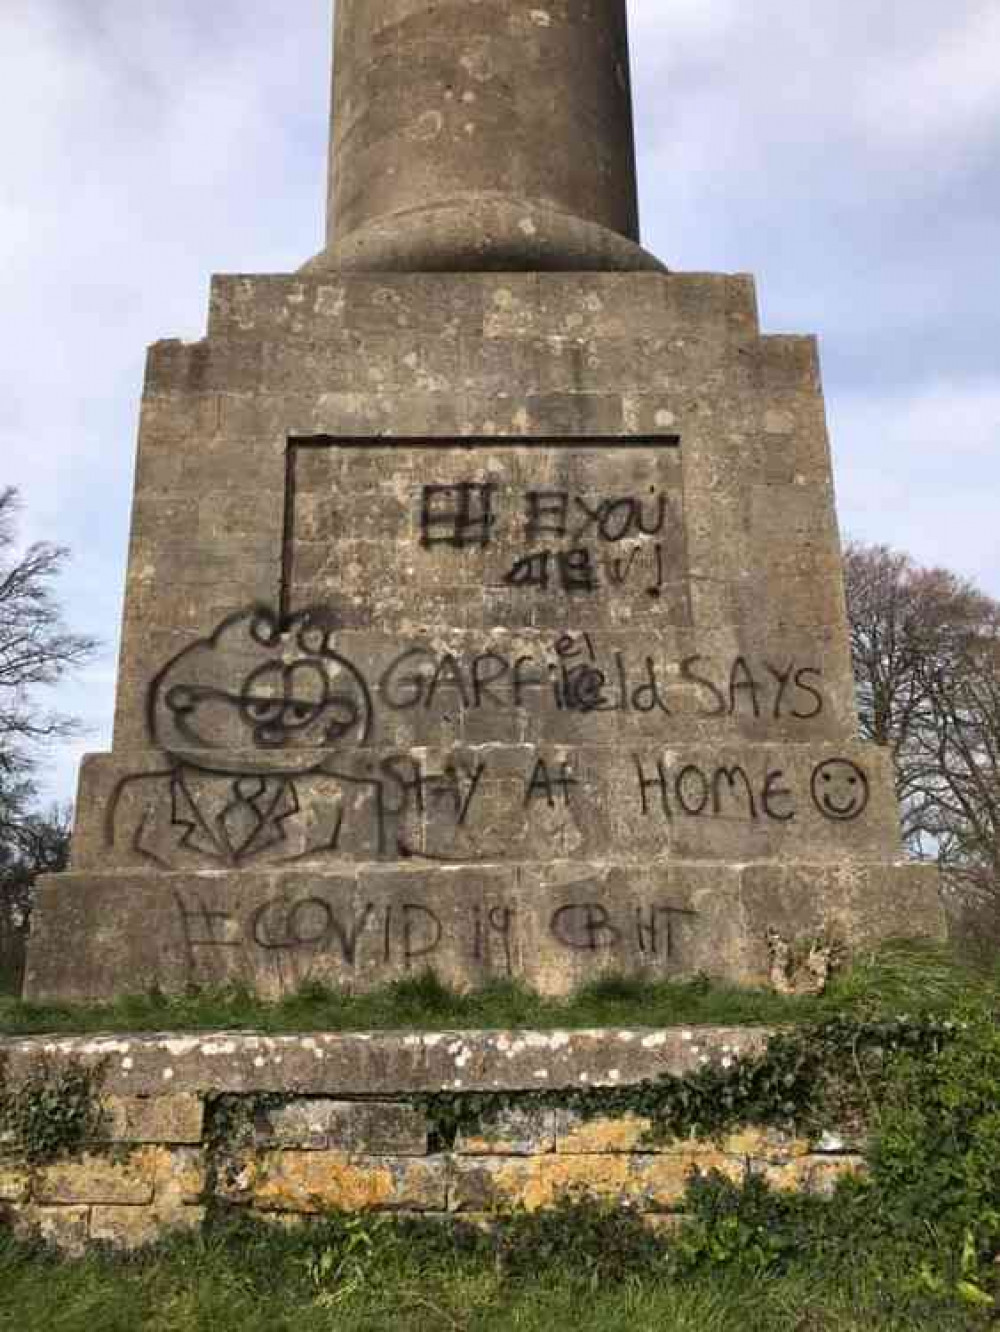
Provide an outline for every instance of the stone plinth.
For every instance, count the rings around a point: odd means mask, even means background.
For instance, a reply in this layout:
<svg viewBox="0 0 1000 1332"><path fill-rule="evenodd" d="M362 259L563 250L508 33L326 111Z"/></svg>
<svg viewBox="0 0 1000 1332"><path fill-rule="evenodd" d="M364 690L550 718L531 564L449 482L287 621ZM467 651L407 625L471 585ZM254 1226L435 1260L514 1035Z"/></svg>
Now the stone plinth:
<svg viewBox="0 0 1000 1332"><path fill-rule="evenodd" d="M754 984L767 980L769 930L797 949L822 936L849 947L942 929L934 871L904 863L888 756L858 744L827 433L813 339L761 336L749 278L651 273L355 275L217 278L207 340L152 348L143 410L114 749L84 766L72 873L43 886L30 945L26 992L33 997L99 998L127 990L240 980L277 994L308 980L367 987L431 967L459 986L510 975L556 993L601 973L708 974Z"/></svg>

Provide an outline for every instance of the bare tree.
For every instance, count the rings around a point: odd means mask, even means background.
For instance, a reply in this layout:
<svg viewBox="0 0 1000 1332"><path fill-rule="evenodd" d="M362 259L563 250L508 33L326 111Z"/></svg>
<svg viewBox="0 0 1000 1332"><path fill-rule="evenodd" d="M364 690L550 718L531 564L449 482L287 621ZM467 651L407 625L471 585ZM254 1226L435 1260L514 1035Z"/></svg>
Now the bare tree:
<svg viewBox="0 0 1000 1332"><path fill-rule="evenodd" d="M943 569L921 569L908 556L881 546L851 544L845 554L846 585L862 735L892 750L906 842L915 855L940 861L949 896L967 918L971 911L995 940L1000 939L1000 604L960 577Z"/></svg>
<svg viewBox="0 0 1000 1332"><path fill-rule="evenodd" d="M55 806L45 814L29 814L19 822L16 836L0 844L0 991L20 992L34 889L38 878L44 874L57 873L67 868L69 860L72 814L69 806Z"/></svg>
<svg viewBox="0 0 1000 1332"><path fill-rule="evenodd" d="M37 543L18 553L14 526L19 502L15 489L0 490L0 843L17 836L28 815L35 792L33 780L40 744L70 735L75 727L73 720L40 704L37 690L58 684L73 669L87 662L95 649L94 640L67 630L53 588L68 556L64 548L48 543Z"/></svg>
<svg viewBox="0 0 1000 1332"><path fill-rule="evenodd" d="M73 733L74 720L45 706L39 694L63 681L69 672L87 662L96 648L93 639L72 632L65 626L54 588L68 555L64 548L43 541L19 551L16 540L17 492L9 487L0 491L0 984L16 983L30 911L32 889L38 875L66 867L69 842L69 812L57 809L44 816L37 811L37 767L45 744Z"/></svg>

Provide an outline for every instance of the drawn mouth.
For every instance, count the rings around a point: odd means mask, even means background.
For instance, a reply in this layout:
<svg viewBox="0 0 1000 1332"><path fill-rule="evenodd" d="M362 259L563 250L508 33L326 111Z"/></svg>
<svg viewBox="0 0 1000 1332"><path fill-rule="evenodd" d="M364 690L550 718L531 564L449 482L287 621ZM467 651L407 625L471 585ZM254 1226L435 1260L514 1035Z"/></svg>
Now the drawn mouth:
<svg viewBox="0 0 1000 1332"><path fill-rule="evenodd" d="M844 818L849 816L857 811L859 807L857 803L852 797L846 805L840 805L829 796L823 796L823 803L826 809L838 817Z"/></svg>

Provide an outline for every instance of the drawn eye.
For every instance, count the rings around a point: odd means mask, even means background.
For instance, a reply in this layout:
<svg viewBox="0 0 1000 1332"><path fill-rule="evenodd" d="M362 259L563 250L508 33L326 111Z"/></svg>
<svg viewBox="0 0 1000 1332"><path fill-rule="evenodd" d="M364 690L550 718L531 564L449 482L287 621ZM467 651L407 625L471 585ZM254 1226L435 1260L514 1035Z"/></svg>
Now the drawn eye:
<svg viewBox="0 0 1000 1332"><path fill-rule="evenodd" d="M280 705L271 700L265 699L250 699L245 704L245 710L249 718L255 722L262 722L275 719L280 711Z"/></svg>
<svg viewBox="0 0 1000 1332"><path fill-rule="evenodd" d="M175 713L187 713L193 711L197 705L197 695L194 689L186 686L177 686L169 691L165 700L168 708Z"/></svg>

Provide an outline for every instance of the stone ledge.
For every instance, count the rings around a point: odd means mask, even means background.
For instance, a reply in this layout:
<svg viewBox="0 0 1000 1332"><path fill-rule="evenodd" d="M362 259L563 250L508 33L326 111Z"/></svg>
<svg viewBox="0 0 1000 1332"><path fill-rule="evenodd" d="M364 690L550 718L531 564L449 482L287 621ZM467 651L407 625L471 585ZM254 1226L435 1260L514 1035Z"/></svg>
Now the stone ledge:
<svg viewBox="0 0 1000 1332"><path fill-rule="evenodd" d="M670 1075L680 1076L693 1072L706 1060L763 1051L771 1032L767 1028L695 1026L682 1028L561 1031L391 1032L270 1036L256 1033L204 1033L185 1035L115 1035L0 1039L0 1058L5 1060L11 1086L30 1075L39 1058L103 1066L103 1094L125 1098L240 1095L271 1093L364 1100L438 1091L517 1091L623 1085ZM144 1111L149 1129L155 1113L150 1102ZM174 1132L166 1121L160 1131Z"/></svg>

